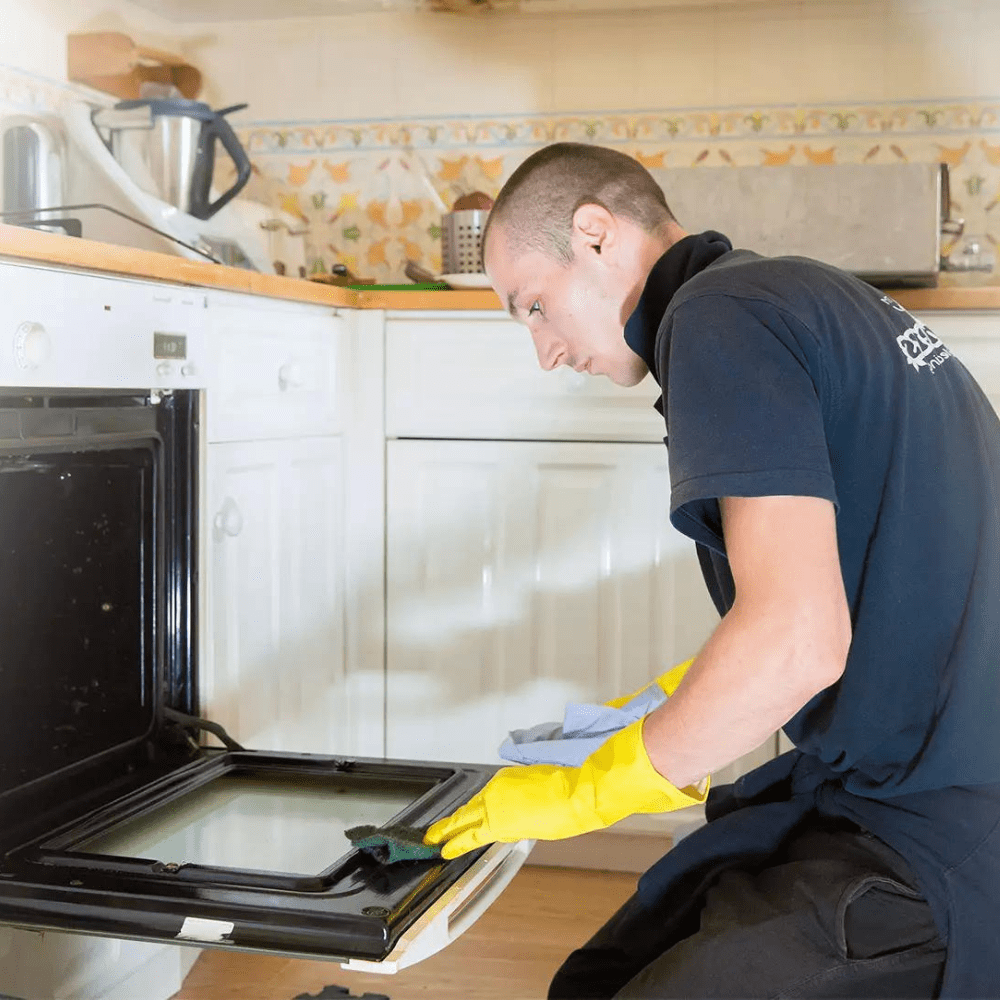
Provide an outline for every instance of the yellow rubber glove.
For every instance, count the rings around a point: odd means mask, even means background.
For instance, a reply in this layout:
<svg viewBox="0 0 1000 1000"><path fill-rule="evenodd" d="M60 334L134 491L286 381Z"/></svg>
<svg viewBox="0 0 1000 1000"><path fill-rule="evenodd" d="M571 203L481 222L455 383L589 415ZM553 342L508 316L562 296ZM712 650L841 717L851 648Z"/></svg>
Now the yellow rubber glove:
<svg viewBox="0 0 1000 1000"><path fill-rule="evenodd" d="M539 764L502 768L481 791L451 815L433 824L425 833L425 844L443 844L442 856L449 860L492 842L512 843L524 839L557 840L604 828L632 814L666 812L704 802L708 792L708 780L680 790L653 769L642 740L642 718L614 735L578 767Z"/></svg>
<svg viewBox="0 0 1000 1000"><path fill-rule="evenodd" d="M657 683L668 696L672 695L694 661L694 657L673 667L669 670L630 694L616 698L604 703L607 707L620 708L653 683Z"/></svg>

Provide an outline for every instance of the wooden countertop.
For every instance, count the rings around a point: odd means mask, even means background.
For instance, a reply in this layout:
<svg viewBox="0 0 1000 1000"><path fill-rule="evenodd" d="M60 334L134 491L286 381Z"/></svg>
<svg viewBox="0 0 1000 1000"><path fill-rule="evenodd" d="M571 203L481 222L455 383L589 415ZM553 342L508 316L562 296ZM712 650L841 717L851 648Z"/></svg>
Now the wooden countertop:
<svg viewBox="0 0 1000 1000"><path fill-rule="evenodd" d="M14 226L0 224L0 259L20 260L208 288L214 288L345 308L404 310L500 310L501 304L493 290L405 291L358 291L297 278L265 274L158 253L96 242ZM964 288L901 289L890 292L900 304L912 311L957 310L1000 310L1000 285Z"/></svg>

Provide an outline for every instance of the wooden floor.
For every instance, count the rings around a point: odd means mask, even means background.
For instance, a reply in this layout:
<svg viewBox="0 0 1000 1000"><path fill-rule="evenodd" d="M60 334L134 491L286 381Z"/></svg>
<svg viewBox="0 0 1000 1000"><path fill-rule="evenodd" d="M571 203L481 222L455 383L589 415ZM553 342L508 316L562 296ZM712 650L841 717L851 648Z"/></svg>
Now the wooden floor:
<svg viewBox="0 0 1000 1000"><path fill-rule="evenodd" d="M198 960L174 1000L290 1000L302 994L317 996L327 985L349 988L351 995L379 994L400 1000L544 1000L551 977L566 956L589 937L635 891L636 874L524 866L499 899L476 924L444 951L394 976L348 973L335 963L223 952L205 952Z"/></svg>

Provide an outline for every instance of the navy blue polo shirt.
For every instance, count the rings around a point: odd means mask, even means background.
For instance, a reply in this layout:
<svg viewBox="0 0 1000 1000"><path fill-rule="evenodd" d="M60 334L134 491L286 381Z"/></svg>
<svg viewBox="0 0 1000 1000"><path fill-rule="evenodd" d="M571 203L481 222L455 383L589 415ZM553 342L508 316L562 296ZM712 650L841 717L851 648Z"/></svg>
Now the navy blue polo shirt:
<svg viewBox="0 0 1000 1000"><path fill-rule="evenodd" d="M854 633L843 677L804 706L784 728L813 776L808 795L827 812L849 816L901 852L915 869L949 943L949 995L1000 996L1000 958L991 947L990 970L956 958L975 937L1000 924L1000 516L1000 421L978 384L944 342L890 297L840 270L805 258L762 258L711 232L681 240L657 262L625 330L626 342L647 362L663 393L656 406L665 416L671 485L670 516L675 527L695 541L706 584L721 615L735 598L717 499L723 496L805 495L826 498L835 504L839 554ZM652 870L645 887L665 884Z"/></svg>

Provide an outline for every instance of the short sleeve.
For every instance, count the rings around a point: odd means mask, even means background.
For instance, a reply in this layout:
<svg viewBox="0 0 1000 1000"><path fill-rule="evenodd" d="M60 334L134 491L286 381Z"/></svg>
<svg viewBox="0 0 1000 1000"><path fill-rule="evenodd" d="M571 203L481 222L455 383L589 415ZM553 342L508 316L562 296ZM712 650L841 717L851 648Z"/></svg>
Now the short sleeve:
<svg viewBox="0 0 1000 1000"><path fill-rule="evenodd" d="M837 501L823 418L821 365L815 340L801 324L769 302L711 293L685 301L665 320L669 327L661 333L661 371L666 373L665 411L671 483L671 521L679 531L717 551L724 552L717 498L725 496L806 495Z"/></svg>

